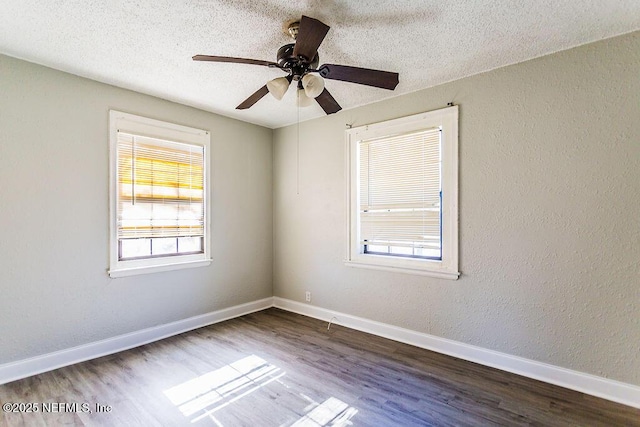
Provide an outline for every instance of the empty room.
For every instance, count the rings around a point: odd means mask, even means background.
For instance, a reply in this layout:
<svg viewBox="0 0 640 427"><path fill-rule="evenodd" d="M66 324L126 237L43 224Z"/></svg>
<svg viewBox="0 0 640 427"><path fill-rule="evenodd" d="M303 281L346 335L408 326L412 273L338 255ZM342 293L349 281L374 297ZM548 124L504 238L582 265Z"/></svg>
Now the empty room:
<svg viewBox="0 0 640 427"><path fill-rule="evenodd" d="M0 426L208 426L640 426L640 1L628 0L555 2L469 1L164 1L115 1L3 0L0 6L0 220L4 234L0 244Z"/></svg>

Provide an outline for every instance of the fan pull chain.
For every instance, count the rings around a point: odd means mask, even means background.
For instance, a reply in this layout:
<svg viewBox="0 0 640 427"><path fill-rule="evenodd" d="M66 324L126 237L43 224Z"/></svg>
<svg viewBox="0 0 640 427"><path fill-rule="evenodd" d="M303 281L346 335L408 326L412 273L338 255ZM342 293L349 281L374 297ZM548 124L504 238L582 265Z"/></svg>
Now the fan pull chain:
<svg viewBox="0 0 640 427"><path fill-rule="evenodd" d="M296 169L297 178L296 176L296 194L299 195L300 193L300 102L299 97L301 96L299 89L297 92L298 99L297 102L297 143L296 152L297 150L296 156L297 160Z"/></svg>

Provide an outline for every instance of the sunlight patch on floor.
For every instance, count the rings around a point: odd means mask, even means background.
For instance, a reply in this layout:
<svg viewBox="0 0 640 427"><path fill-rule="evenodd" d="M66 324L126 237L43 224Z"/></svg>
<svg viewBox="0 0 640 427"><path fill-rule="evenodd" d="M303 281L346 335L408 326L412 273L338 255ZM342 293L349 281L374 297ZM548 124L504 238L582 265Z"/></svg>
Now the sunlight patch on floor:
<svg viewBox="0 0 640 427"><path fill-rule="evenodd" d="M330 397L324 402L313 409L308 413L294 423L291 427L309 427L330 426L339 427L351 425L350 419L359 411L336 398Z"/></svg>
<svg viewBox="0 0 640 427"><path fill-rule="evenodd" d="M207 418L220 427L224 426L214 414L224 408L276 381L286 388L291 388L281 380L287 373L256 355L251 355L216 370L209 372L198 377L175 386L164 391L165 396L188 418L192 417L191 424ZM334 397L330 397L320 404L302 393L298 393L304 404L300 413L305 413L300 419L287 422L283 425L299 427L317 427L321 426L344 427L351 425L350 419L357 414L358 410Z"/></svg>
<svg viewBox="0 0 640 427"><path fill-rule="evenodd" d="M252 392L257 386L261 386L285 374L275 375L281 370L257 356L252 355L169 389L164 392L171 402L178 407L183 414L188 417L214 404L226 405L222 401L226 399L232 400L241 391L252 386ZM242 396L248 394L243 392Z"/></svg>

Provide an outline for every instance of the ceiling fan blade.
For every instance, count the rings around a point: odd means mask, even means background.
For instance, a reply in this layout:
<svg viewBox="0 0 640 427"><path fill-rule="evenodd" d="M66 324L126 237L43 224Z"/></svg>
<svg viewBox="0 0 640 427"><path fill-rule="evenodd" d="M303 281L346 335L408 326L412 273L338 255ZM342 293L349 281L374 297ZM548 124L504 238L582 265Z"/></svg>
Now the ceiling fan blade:
<svg viewBox="0 0 640 427"><path fill-rule="evenodd" d="M335 113L342 109L340 105L336 101L326 88L325 88L319 96L315 98L319 105L320 105L327 115Z"/></svg>
<svg viewBox="0 0 640 427"><path fill-rule="evenodd" d="M272 62L268 61L251 59L243 58L230 57L220 56L200 55L196 55L191 58L195 61L225 62L232 63L238 63L255 65L259 65L271 67L279 67L277 63Z"/></svg>
<svg viewBox="0 0 640 427"><path fill-rule="evenodd" d="M383 71L363 68L331 64L323 64L318 71L323 78L349 82L391 90L395 89L399 82L398 78L400 74L393 72Z"/></svg>
<svg viewBox="0 0 640 427"><path fill-rule="evenodd" d="M306 16L302 16L299 27L298 33L294 47L293 55L296 57L303 56L308 61L312 61L316 54L318 48L329 31L330 27L318 20Z"/></svg>
<svg viewBox="0 0 640 427"><path fill-rule="evenodd" d="M255 92L239 105L235 108L241 110L250 108L252 106L269 92L267 86L265 85Z"/></svg>

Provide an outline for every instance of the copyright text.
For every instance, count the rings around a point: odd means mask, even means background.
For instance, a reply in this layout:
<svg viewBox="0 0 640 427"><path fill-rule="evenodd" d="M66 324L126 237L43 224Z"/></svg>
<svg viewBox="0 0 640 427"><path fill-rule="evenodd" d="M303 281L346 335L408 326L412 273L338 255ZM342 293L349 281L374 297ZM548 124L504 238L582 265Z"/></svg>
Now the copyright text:
<svg viewBox="0 0 640 427"><path fill-rule="evenodd" d="M34 402L20 403L6 402L2 404L2 411L6 413L91 413L95 412L100 413L112 412L112 406L98 403L92 404L85 402Z"/></svg>

